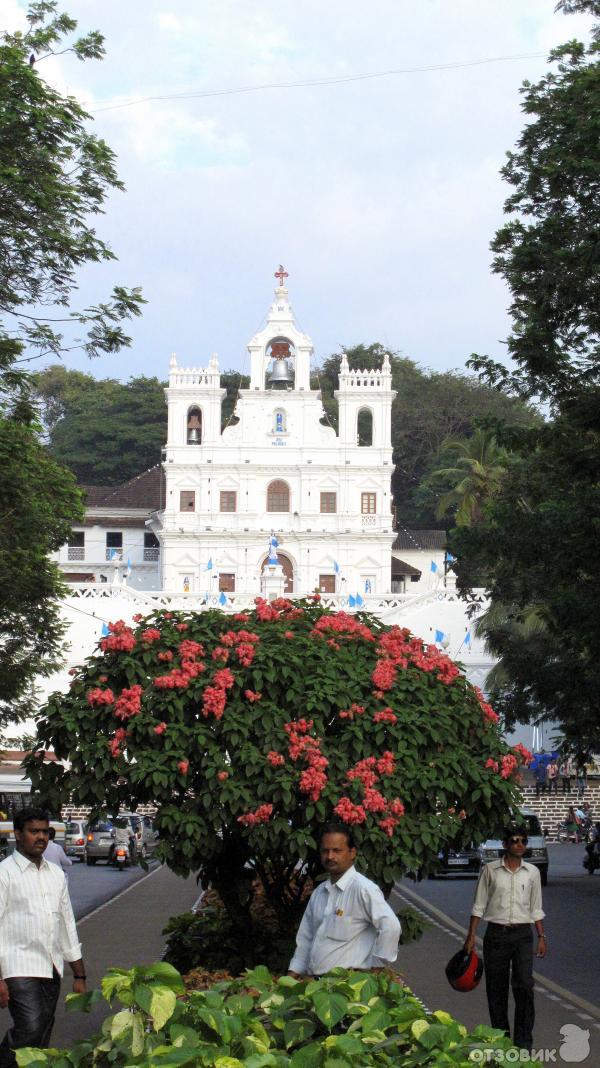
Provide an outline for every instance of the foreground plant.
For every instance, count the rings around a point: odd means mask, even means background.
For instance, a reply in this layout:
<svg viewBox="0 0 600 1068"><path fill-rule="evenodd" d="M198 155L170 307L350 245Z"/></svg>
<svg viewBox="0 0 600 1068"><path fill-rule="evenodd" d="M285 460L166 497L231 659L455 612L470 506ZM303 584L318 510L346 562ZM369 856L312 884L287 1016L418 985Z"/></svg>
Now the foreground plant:
<svg viewBox="0 0 600 1068"><path fill-rule="evenodd" d="M203 886L213 885L231 916L243 961L254 962L252 898L258 884L277 913L281 934L295 931L302 911L305 880L320 873L316 844L319 826L332 816L354 826L361 870L387 890L403 874L434 869L438 850L447 843L462 844L489 836L490 828L501 826L519 797L516 776L527 752L509 749L501 739L493 711L448 658L404 629L384 627L375 617L327 612L315 598L302 602L258 602L255 611L230 615L215 611L185 614L160 611L131 627L115 622L98 650L74 675L69 694L54 694L39 725L38 750L26 764L35 786L42 789L54 810L67 801L115 812L122 805L156 803L160 858L178 874L198 872ZM50 747L67 763L43 764L43 751Z"/></svg>
<svg viewBox="0 0 600 1068"><path fill-rule="evenodd" d="M382 1066L470 1065L472 1050L506 1051L512 1044L502 1033L482 1026L471 1032L444 1011L429 1013L395 975L336 971L324 979L298 981L286 976L276 981L264 967L257 967L239 980L218 982L210 989L186 994L181 975L165 963L144 968L110 969L101 986L106 1001L118 1000L124 1008L104 1021L101 1033L68 1051L24 1049L17 1052L18 1066L51 1065L55 1068L133 1065L190 1065L217 1068L331 1068ZM69 1009L87 1009L101 996L97 990L84 995L71 995L67 1000Z"/></svg>

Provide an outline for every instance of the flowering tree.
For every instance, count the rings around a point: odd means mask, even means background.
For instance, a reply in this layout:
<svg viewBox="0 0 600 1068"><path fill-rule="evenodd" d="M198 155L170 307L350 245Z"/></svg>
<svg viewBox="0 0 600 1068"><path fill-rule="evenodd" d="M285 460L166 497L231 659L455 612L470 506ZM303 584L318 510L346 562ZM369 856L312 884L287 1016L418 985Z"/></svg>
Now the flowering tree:
<svg viewBox="0 0 600 1068"><path fill-rule="evenodd" d="M318 872L317 827L334 817L352 826L358 840L361 869L387 889L404 873L431 870L441 846L483 838L499 826L518 799L518 769L529 756L523 748L509 749L501 739L494 712L449 658L400 627L386 627L373 617L325 611L317 596L302 602L258 600L253 612L236 614L160 612L135 620L135 629L117 621L82 668L74 670L69 694L54 694L39 725L38 751L28 760L28 771L54 809L70 799L99 811L148 802L156 803L160 857L177 873L198 872L203 885L212 884L248 934L252 878L257 877L285 926L295 926L302 907L302 880ZM42 764L43 750L49 746L70 766ZM307 862L299 875L299 858Z"/></svg>

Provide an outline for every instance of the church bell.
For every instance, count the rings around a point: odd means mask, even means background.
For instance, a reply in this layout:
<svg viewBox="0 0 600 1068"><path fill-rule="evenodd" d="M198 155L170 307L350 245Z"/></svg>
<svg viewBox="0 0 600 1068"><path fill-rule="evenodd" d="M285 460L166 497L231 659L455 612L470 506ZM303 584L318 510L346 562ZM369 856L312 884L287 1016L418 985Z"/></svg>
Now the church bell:
<svg viewBox="0 0 600 1068"><path fill-rule="evenodd" d="M197 414L193 413L189 419L187 433L187 444L201 444L201 423Z"/></svg>
<svg viewBox="0 0 600 1068"><path fill-rule="evenodd" d="M273 361L273 367L271 372L268 377L268 388L277 389L285 389L292 384L292 378L288 362L285 358L278 358Z"/></svg>

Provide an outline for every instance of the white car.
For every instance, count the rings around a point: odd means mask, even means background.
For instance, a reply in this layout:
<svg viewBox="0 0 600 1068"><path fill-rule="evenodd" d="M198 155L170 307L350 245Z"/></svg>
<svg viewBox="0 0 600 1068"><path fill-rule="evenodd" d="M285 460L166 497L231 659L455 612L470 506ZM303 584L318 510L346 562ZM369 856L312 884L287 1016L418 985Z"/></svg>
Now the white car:
<svg viewBox="0 0 600 1068"><path fill-rule="evenodd" d="M539 868L542 885L547 885L549 858L545 839L536 813L531 808L525 808L520 810L518 821L527 829L528 839L528 845L523 857L523 859ZM501 838L490 838L479 847L479 853L482 864L498 859L504 854Z"/></svg>

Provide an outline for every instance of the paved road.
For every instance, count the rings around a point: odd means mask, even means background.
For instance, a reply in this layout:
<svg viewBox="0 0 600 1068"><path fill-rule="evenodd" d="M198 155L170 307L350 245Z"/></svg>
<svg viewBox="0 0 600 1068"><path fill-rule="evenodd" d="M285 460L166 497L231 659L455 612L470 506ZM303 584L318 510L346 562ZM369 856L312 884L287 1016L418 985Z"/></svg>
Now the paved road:
<svg viewBox="0 0 600 1068"><path fill-rule="evenodd" d="M545 926L548 933L549 952L544 961L536 963L536 970L550 979L593 1004L600 1006L600 934L598 918L600 906L600 871L591 877L583 868L584 846L568 844L549 845L550 866L548 884L543 893L544 908L547 915ZM466 926L475 889L475 878L465 876L452 876L417 883L406 880L399 884L413 890L457 922Z"/></svg>
<svg viewBox="0 0 600 1068"><path fill-rule="evenodd" d="M102 862L90 867L75 860L69 870L68 877L70 894L76 918L79 919L112 898L122 890L142 879L145 873L139 866L118 870L108 866ZM157 861L150 861L149 871L157 866Z"/></svg>
<svg viewBox="0 0 600 1068"><path fill-rule="evenodd" d="M80 892L82 901L89 887L89 876L95 877L100 888L96 893L105 894L104 905L86 913L78 924L90 987L97 987L110 966L127 968L156 961L162 957L165 940L162 931L170 917L190 909L198 894L195 878L181 879L165 868L154 864L149 875L138 869L124 873L107 871L103 865L87 869L78 865L72 876L74 896L76 900ZM105 1002L97 1004L90 1015L66 1013L61 997L52 1041L55 1046L68 1046L77 1038L86 1038L99 1029L103 1018L110 1010ZM62 989L63 997L71 990L68 965ZM114 889L106 896L109 885L113 886L118 882L116 898ZM120 1007L115 1003L112 1012Z"/></svg>

